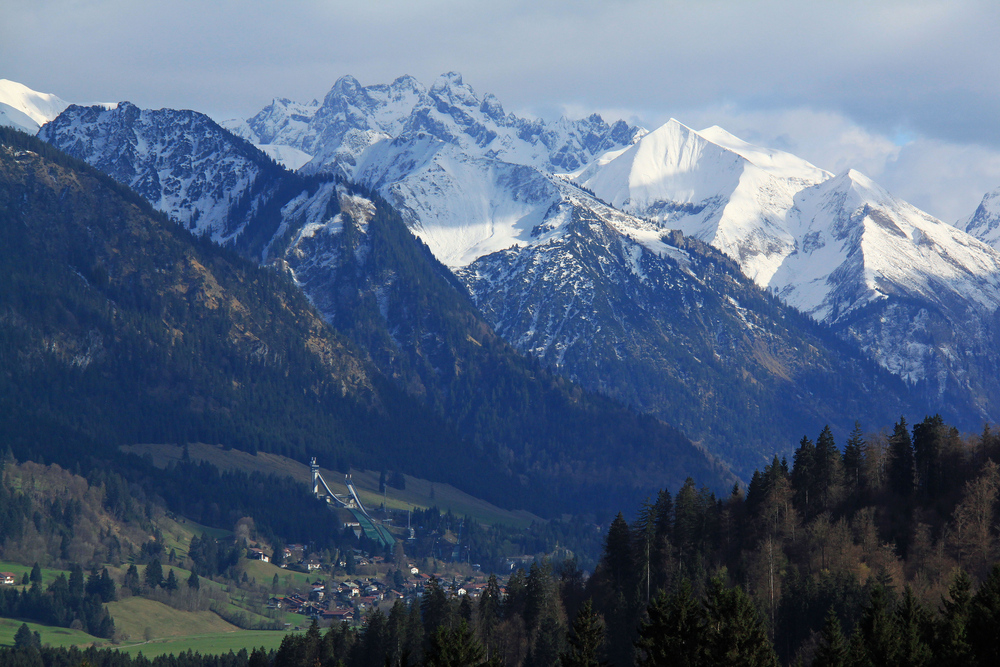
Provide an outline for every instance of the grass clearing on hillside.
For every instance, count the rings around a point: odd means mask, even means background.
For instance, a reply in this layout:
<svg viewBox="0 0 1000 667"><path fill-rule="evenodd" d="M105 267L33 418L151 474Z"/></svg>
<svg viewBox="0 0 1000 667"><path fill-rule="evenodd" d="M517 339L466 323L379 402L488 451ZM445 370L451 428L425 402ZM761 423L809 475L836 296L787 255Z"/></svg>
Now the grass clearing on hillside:
<svg viewBox="0 0 1000 667"><path fill-rule="evenodd" d="M467 515L487 524L503 524L523 528L534 522L543 522L541 518L522 510L512 511L502 509L449 485L404 475L407 487L403 490L387 487L385 502L389 509L427 508L435 506L444 511L450 510L461 517ZM286 457L260 452L254 454L207 444L194 443L187 445L191 460L209 462L222 470L236 469L246 472L258 472L289 476L306 485L311 483L309 466ZM139 444L123 446L123 450L142 456L148 454L157 467L166 467L171 462L180 461L183 455L183 446L166 444ZM384 497L378 492L380 472L355 470L351 475L362 502L371 509L381 506ZM334 493L347 493L342 473L321 468L321 473Z"/></svg>
<svg viewBox="0 0 1000 667"><path fill-rule="evenodd" d="M49 626L28 622L27 625L32 632L38 631L43 645L47 644L54 647L87 646L94 644L108 644L107 640L92 636L82 631L59 627ZM14 619L0 618L0 645L13 646L15 634L24 622Z"/></svg>
<svg viewBox="0 0 1000 667"><path fill-rule="evenodd" d="M16 584L19 585L24 574L30 574L33 566L7 561L0 561L0 571L5 572L10 572L16 574ZM41 568L42 580L41 585L43 589L47 588L61 574L69 578L69 571L57 569Z"/></svg>
<svg viewBox="0 0 1000 667"><path fill-rule="evenodd" d="M188 556L191 541L193 537L200 537L204 534L216 539L229 537L233 534L230 530L208 527L183 517L164 516L158 523L162 533L165 551L169 554L170 549L174 549L178 558L184 558Z"/></svg>
<svg viewBox="0 0 1000 667"><path fill-rule="evenodd" d="M124 600L108 603L107 606L113 618L117 630L127 636L130 641L139 641L149 638L159 638L211 633L238 632L239 628L227 622L211 611L186 612L177 610L157 601L136 597L131 597Z"/></svg>
<svg viewBox="0 0 1000 667"><path fill-rule="evenodd" d="M256 648L262 647L267 650L277 649L287 633L280 631L240 631L225 633L212 633L156 640L132 645L122 645L118 649L133 656L141 654L150 659L163 655L176 654L190 650L203 654L224 654L230 651L237 652L241 649L245 649L249 652Z"/></svg>

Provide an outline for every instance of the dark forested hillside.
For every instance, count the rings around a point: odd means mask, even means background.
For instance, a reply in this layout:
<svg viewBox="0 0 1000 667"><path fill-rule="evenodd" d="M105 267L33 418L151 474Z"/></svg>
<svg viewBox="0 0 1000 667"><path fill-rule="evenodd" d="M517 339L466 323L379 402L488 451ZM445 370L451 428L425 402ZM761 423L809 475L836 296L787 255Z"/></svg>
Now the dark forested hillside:
<svg viewBox="0 0 1000 667"><path fill-rule="evenodd" d="M190 234L151 210L145 201L103 175L27 136L5 131L0 157L0 354L2 361L0 397L5 440L19 459L71 460L83 454L74 443L93 456L123 443L205 441L254 451L260 448L302 458L316 454L345 469L349 464L372 466L390 456L428 474L444 460L471 466L473 460L455 432L396 389L316 315L306 299L284 276L260 268Z"/></svg>
<svg viewBox="0 0 1000 667"><path fill-rule="evenodd" d="M253 451L260 449L303 459L316 454L340 468L392 466L423 477L451 482L497 503L549 513L581 509L605 512L611 505L631 505L662 480L691 472L723 487L726 478L685 437L652 418L640 417L538 370L497 341L452 285L450 294L426 283L444 280L427 259L399 250L401 225L380 217L373 228L375 258L392 257L400 288L410 292L400 322L415 317L410 336L442 335L445 344L436 348L453 354L452 371L436 359L403 375L417 381L433 372L455 373L457 380L411 397L372 366L354 344L332 331L284 274L259 267L191 234L152 211L144 200L100 173L25 135L5 131L0 159L0 301L3 372L0 376L0 411L9 428L2 435L18 458L65 462L109 455L117 445L138 442L211 442ZM344 301L357 317L345 328L358 343L368 343L365 331L384 338L389 327L371 318L370 295L362 291ZM639 469L616 462L643 456L651 465ZM427 309L437 319L434 331L416 316ZM473 359L468 350L493 347L495 352Z"/></svg>

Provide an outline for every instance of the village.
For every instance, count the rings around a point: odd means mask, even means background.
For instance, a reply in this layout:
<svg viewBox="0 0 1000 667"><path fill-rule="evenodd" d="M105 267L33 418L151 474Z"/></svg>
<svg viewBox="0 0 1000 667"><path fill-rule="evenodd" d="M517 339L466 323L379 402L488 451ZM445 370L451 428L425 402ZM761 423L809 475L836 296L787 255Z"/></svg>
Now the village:
<svg viewBox="0 0 1000 667"><path fill-rule="evenodd" d="M290 545L284 549L286 559L283 563L293 562L296 570L303 570L316 577L307 586L270 597L267 603L269 609L300 614L309 619L315 618L322 626L343 622L353 625L360 625L365 617L377 608L387 613L396 602L417 603L433 578L449 597L460 598L467 595L472 601L478 599L487 585L488 576L470 565L437 563L440 571L424 573L412 562L403 563L397 568L380 556L372 556L360 550L353 552L355 575L345 574L348 564L345 559L333 564L323 564L316 556L295 561L296 556L304 552L303 545ZM261 548L249 548L247 558L269 562L269 557ZM513 568L519 561L510 563Z"/></svg>

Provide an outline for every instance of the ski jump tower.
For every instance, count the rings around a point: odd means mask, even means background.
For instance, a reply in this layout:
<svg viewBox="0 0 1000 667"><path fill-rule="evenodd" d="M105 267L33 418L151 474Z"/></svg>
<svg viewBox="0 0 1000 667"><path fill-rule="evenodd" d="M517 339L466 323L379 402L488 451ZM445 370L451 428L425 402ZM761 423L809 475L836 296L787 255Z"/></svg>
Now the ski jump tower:
<svg viewBox="0 0 1000 667"><path fill-rule="evenodd" d="M390 546L396 541L380 522L372 518L361 502L354 485L350 474L345 475L345 482L348 492L347 496L333 493L321 474L315 457L311 457L310 467L312 484L312 491L317 498L325 498L329 505L349 510L355 517L368 537Z"/></svg>

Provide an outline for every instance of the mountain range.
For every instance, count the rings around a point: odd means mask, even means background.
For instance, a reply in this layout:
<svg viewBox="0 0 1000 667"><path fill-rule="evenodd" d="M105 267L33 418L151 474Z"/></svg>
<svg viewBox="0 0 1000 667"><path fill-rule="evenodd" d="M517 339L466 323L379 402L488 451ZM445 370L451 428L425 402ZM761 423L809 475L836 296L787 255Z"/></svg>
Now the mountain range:
<svg viewBox="0 0 1000 667"><path fill-rule="evenodd" d="M904 414L939 411L967 429L995 420L998 358L992 323L998 305L1000 261L994 248L901 202L857 171L834 175L789 154L747 144L718 127L696 132L674 120L653 131L595 117L549 123L508 115L493 95L480 96L452 72L426 88L410 77L366 88L349 76L338 81L321 103L277 100L248 120L223 123L238 139L201 114L168 110L144 111L131 106L71 107L41 130L39 137L111 174L192 230L262 262L286 268L328 322L350 334L400 386L447 411L457 386L438 355L456 355L459 328L427 306L444 284L471 299L463 326L495 331L513 348L589 388L669 421L744 475L828 422L843 437L856 420L874 427ZM386 267L365 264L374 247L354 197L381 211L393 210L419 241L407 255L428 261L437 282L420 296L402 289L399 253ZM350 319L362 301L371 315L362 326ZM294 174L279 168L271 158L298 169ZM395 239L396 248L410 247L405 235Z"/></svg>

